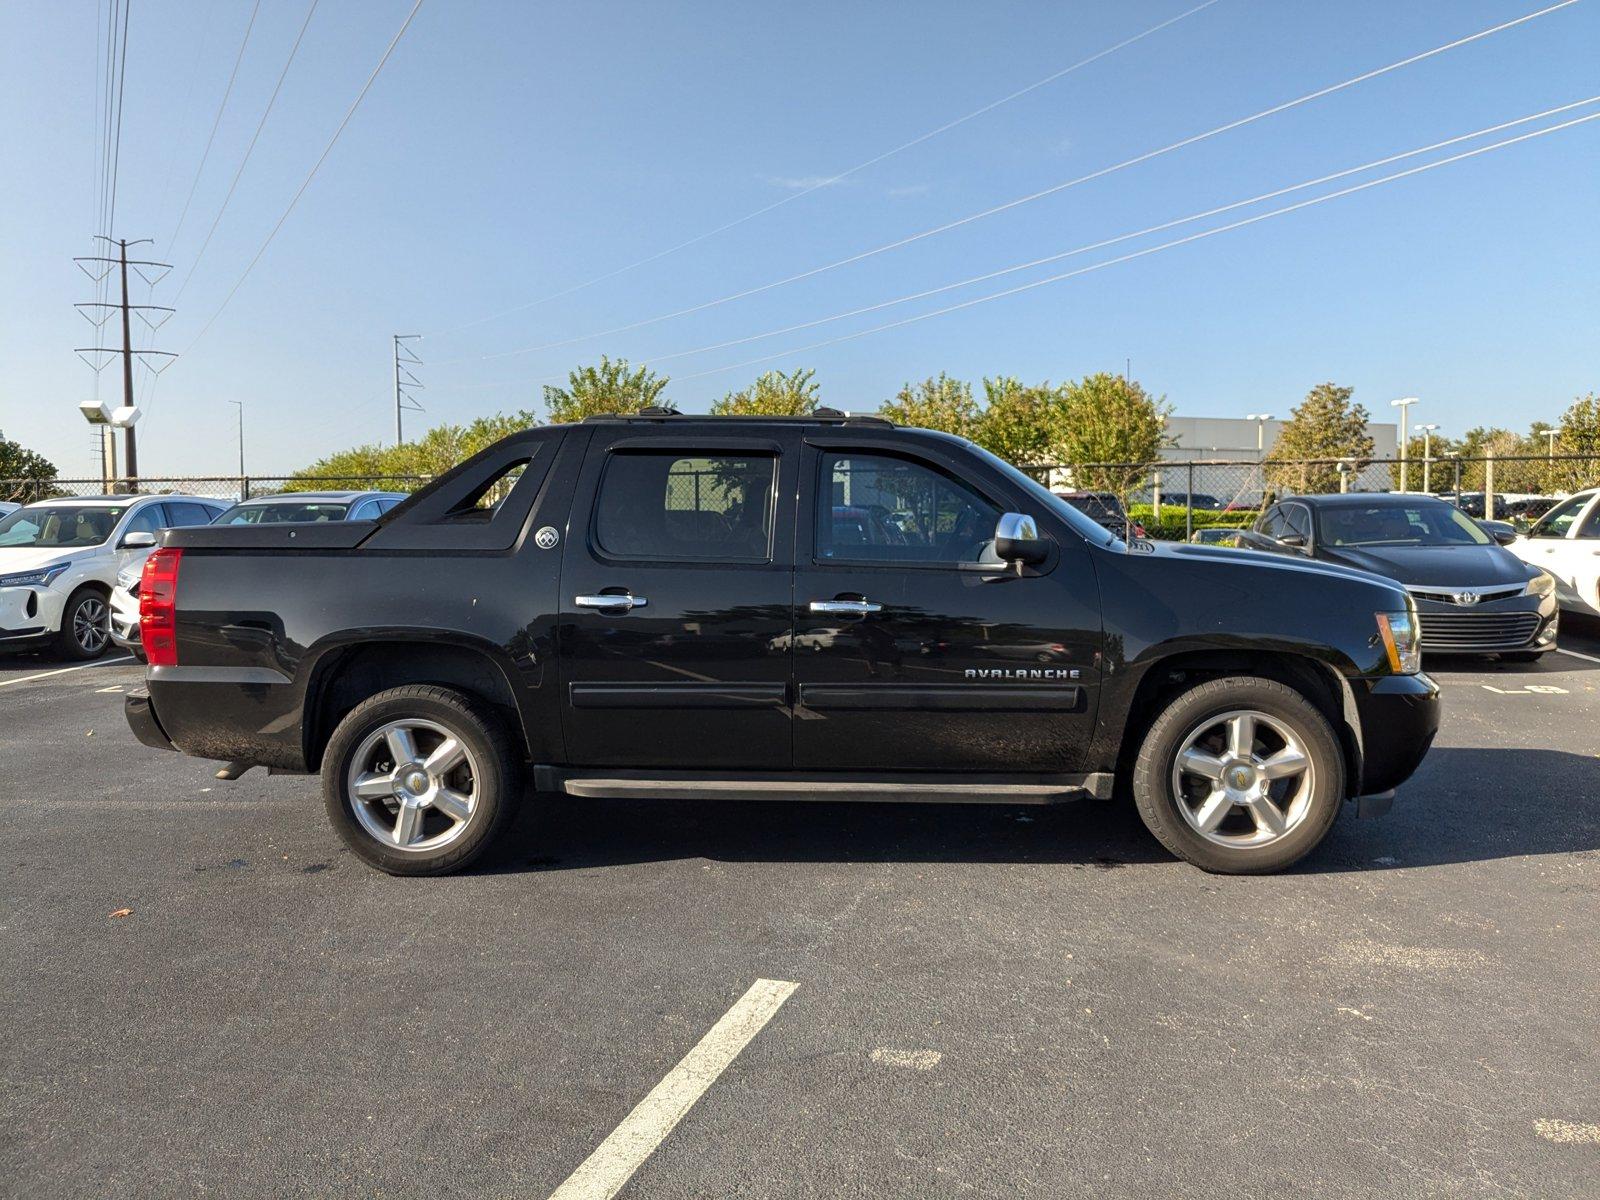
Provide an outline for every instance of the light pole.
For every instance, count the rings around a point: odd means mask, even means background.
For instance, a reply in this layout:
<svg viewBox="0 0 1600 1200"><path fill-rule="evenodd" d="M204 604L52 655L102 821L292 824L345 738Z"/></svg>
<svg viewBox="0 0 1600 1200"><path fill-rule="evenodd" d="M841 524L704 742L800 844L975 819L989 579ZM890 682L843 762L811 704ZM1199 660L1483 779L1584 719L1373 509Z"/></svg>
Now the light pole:
<svg viewBox="0 0 1600 1200"><path fill-rule="evenodd" d="M1547 448L1547 458L1553 461L1554 446L1555 442L1558 438L1560 433L1560 429L1546 429L1541 431L1541 435L1548 439Z"/></svg>
<svg viewBox="0 0 1600 1200"><path fill-rule="evenodd" d="M238 445L241 500L249 498L245 495L246 487L246 474L244 440L243 423L243 406L241 401L234 400L228 402L236 407L238 420Z"/></svg>
<svg viewBox="0 0 1600 1200"><path fill-rule="evenodd" d="M1399 408L1399 438L1400 491L1404 494L1408 489L1407 456L1407 419L1409 406L1419 401L1417 397L1407 397L1391 401L1391 406Z"/></svg>
<svg viewBox="0 0 1600 1200"><path fill-rule="evenodd" d="M1246 420L1256 421L1257 427L1257 450L1258 464L1264 464L1264 423L1274 418L1271 414L1247 414ZM1261 479L1261 501L1264 508L1266 495L1266 479L1265 479L1264 465L1260 467Z"/></svg>
<svg viewBox="0 0 1600 1200"><path fill-rule="evenodd" d="M1431 434L1440 427L1435 423L1414 425L1413 429L1424 433L1423 490L1426 494L1431 492Z"/></svg>

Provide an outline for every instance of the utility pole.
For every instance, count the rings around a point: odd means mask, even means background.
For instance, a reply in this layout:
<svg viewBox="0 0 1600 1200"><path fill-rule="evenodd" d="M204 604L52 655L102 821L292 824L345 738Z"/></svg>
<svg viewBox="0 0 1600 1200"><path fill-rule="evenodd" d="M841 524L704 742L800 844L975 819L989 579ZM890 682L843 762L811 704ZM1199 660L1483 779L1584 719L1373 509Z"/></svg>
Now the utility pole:
<svg viewBox="0 0 1600 1200"><path fill-rule="evenodd" d="M236 407L238 418L238 443L239 473L241 481L241 489L243 489L246 475L243 420L243 405L241 401L233 400L228 402Z"/></svg>
<svg viewBox="0 0 1600 1200"><path fill-rule="evenodd" d="M1415 424L1414 429L1423 433L1424 437L1423 485L1423 492L1431 492L1431 434L1440 427L1435 423Z"/></svg>
<svg viewBox="0 0 1600 1200"><path fill-rule="evenodd" d="M97 330L101 329L114 312L121 311L122 348L99 346L79 348L75 351L98 374L110 361L109 357L96 362L84 356L89 354L120 355L123 361L123 405L113 423L124 428L124 460L129 481L136 480L138 475L137 448L134 423L137 419L133 385L133 359L136 354L147 368L158 374L177 356L173 353L154 350L137 350L132 347L130 314L135 313L153 330L159 328L176 310L163 306L130 304L128 272L130 266L152 287L172 269L170 264L127 259L128 246L150 243L153 239L139 239L133 242L95 235L117 250L117 257L95 256L78 257L73 259L91 280L98 284L113 269L120 269L120 304L88 302L75 305ZM86 263L107 264L96 274ZM151 359L164 360L159 367L152 364ZM145 316L146 313L163 314L158 317ZM152 277L145 268L157 273Z"/></svg>
<svg viewBox="0 0 1600 1200"><path fill-rule="evenodd" d="M1400 492L1405 493L1408 489L1407 458L1407 444L1409 439L1407 418L1409 406L1419 401L1417 397L1407 397L1391 401L1391 406L1399 408L1399 444Z"/></svg>
<svg viewBox="0 0 1600 1200"><path fill-rule="evenodd" d="M409 368L423 365L422 361L404 342L421 339L422 335L393 335L393 358L395 410L395 437L397 446L404 443L402 419L402 413L407 410L421 412L426 410L408 393L407 388L420 389L424 387Z"/></svg>

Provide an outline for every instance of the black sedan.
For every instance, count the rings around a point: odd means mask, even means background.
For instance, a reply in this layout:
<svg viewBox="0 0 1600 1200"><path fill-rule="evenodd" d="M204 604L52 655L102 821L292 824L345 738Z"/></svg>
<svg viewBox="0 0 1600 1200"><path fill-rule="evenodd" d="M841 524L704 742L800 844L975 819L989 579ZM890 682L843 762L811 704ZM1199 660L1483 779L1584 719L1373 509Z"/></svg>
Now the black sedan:
<svg viewBox="0 0 1600 1200"><path fill-rule="evenodd" d="M1351 494L1293 497L1269 507L1239 542L1247 548L1300 555L1385 576L1403 584L1417 602L1424 652L1495 654L1517 661L1533 661L1556 644L1558 614L1552 576L1521 561L1500 543L1515 536L1512 530L1487 529L1451 504L1428 496Z"/></svg>

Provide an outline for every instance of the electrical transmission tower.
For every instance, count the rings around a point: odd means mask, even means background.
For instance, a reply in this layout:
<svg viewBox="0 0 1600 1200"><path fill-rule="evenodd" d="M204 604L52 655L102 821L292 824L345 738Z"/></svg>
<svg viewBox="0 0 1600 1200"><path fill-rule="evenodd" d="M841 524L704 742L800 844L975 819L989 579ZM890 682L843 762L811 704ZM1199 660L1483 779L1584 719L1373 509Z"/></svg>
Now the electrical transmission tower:
<svg viewBox="0 0 1600 1200"><path fill-rule="evenodd" d="M78 257L73 259L96 285L113 270L120 268L121 303L87 302L74 305L99 332L118 311L121 317L122 349L98 345L80 348L75 351L97 374L119 355L123 362L123 409L119 411L125 438L125 469L130 482L138 477L136 436L133 424L137 417L134 398L133 361L136 356L146 368L158 375L177 356L172 352L133 348L129 315L135 313L153 331L160 328L175 310L164 306L130 304L128 274L130 266L152 289L172 268L170 264L127 259L128 247L153 241L145 238L133 242L95 235L118 250L117 257L97 256ZM97 272L87 264L103 264Z"/></svg>
<svg viewBox="0 0 1600 1200"><path fill-rule="evenodd" d="M402 417L404 411L422 412L426 410L411 396L409 389L423 389L424 385L415 377L410 367L424 365L421 359L404 343L411 340L419 340L422 335L393 335L395 418L395 434L397 446L404 443Z"/></svg>

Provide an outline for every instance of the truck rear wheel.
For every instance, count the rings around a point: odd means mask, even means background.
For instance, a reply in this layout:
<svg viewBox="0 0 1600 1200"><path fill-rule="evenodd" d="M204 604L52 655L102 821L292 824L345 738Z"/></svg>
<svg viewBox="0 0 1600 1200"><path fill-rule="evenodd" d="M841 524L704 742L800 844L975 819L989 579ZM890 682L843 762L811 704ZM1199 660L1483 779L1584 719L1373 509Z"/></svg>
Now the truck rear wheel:
<svg viewBox="0 0 1600 1200"><path fill-rule="evenodd" d="M1242 676L1212 680L1195 686L1173 699L1151 725L1138 754L1133 783L1135 802L1146 827L1170 852L1207 871L1232 874L1268 873L1289 867L1320 843L1336 819L1344 794L1344 760L1332 727L1320 711L1295 689L1271 679Z"/></svg>
<svg viewBox="0 0 1600 1200"><path fill-rule="evenodd" d="M346 844L367 863L396 875L437 875L462 869L483 853L508 822L521 783L520 757L499 719L488 705L452 689L430 685L407 685L380 692L357 705L335 728L322 761L323 792L330 820Z"/></svg>

